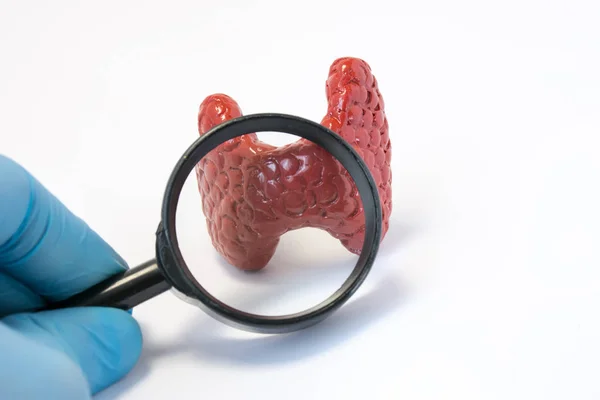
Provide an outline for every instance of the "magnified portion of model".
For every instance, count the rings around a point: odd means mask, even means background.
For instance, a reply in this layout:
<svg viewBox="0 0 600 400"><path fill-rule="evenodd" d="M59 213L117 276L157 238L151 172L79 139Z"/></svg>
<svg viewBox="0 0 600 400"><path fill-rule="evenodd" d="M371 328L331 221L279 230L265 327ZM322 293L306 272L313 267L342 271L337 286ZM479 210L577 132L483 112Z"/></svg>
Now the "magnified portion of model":
<svg viewBox="0 0 600 400"><path fill-rule="evenodd" d="M336 159L318 145L304 139L285 146L276 147L260 141L256 134L247 134L222 144L201 160L196 169L203 210L212 242L217 251L231 264L243 270L259 270L265 267L275 252L281 235L289 231L306 227L318 228L326 231L341 242L351 253L359 254L363 244L365 230L362 203L352 178ZM383 239L388 230L392 204L391 145L383 100L371 68L365 61L354 58L340 58L331 65L326 85L328 108L321 124L335 132L350 143L367 164L377 184L383 211ZM243 115L241 109L235 100L225 94L214 94L206 98L199 107L198 128L201 135L220 123Z"/></svg>

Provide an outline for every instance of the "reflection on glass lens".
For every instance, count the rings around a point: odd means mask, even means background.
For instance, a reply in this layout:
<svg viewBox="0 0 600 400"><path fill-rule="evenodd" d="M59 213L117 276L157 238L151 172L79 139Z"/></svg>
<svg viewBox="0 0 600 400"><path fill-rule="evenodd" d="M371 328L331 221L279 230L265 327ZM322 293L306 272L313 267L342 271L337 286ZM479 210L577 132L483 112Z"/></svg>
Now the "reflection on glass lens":
<svg viewBox="0 0 600 400"><path fill-rule="evenodd" d="M269 316L278 316L300 312L319 304L337 291L352 272L362 245L364 219L360 198L350 176L330 154L315 144L291 135L274 133L257 135L245 135L222 144L201 160L183 187L176 215L177 236L181 252L194 278L212 295L228 305L245 312Z"/></svg>

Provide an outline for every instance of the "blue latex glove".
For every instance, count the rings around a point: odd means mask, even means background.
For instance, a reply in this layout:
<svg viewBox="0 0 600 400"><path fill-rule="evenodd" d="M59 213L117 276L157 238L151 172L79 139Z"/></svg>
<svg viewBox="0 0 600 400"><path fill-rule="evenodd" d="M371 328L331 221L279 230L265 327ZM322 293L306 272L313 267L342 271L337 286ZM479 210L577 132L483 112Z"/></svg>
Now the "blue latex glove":
<svg viewBox="0 0 600 400"><path fill-rule="evenodd" d="M129 313L117 309L99 308L82 308L30 313L26 312L51 301L61 300L85 289L111 275L127 268L126 263L94 232L84 222L69 211L22 167L13 161L0 155L0 399L86 399L120 379L135 365L141 352L142 338L139 326Z"/></svg>

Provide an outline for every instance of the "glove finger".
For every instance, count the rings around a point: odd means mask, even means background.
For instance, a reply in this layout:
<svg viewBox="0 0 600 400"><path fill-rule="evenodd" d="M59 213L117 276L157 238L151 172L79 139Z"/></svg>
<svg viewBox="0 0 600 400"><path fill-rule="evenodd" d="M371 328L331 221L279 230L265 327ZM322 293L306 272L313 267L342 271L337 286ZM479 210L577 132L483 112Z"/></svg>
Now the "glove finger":
<svg viewBox="0 0 600 400"><path fill-rule="evenodd" d="M0 323L0 353L2 357L0 364L0 374L2 381L0 388L0 399L53 399L76 400L87 400L91 398L90 390L86 379L78 365L74 362L64 353L45 346Z"/></svg>
<svg viewBox="0 0 600 400"><path fill-rule="evenodd" d="M81 368L89 383L92 393L96 393L119 380L131 370L141 355L142 339L141 331L136 321L125 311L107 308L74 308L34 313L14 314L3 319L4 323L27 337L65 354Z"/></svg>
<svg viewBox="0 0 600 400"><path fill-rule="evenodd" d="M55 197L21 166L12 160L0 155L0 272L9 275L42 297L53 301L61 300L79 292L110 276L127 268L126 263L102 238L71 212ZM29 304L24 304L21 311L31 308Z"/></svg>

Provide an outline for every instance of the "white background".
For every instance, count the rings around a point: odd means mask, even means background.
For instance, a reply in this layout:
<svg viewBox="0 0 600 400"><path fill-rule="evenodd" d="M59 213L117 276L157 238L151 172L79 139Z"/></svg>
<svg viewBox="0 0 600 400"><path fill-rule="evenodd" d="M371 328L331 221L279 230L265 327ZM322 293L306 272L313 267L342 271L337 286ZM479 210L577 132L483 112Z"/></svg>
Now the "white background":
<svg viewBox="0 0 600 400"><path fill-rule="evenodd" d="M22 163L134 265L152 256L163 187L178 156L196 137L196 109L205 96L220 91L236 97L245 112L288 112L319 121L325 112L324 83L330 63L339 56L365 58L376 74L385 100L393 147L394 208L391 227L369 280L342 310L315 328L286 336L249 335L226 327L167 293L140 306L133 312L143 328L145 348L138 366L122 381L100 394L98 399L326 399L333 398L410 399L600 399L600 188L600 23L600 3L596 1L359 1L159 1L37 2L1 0L0 15L0 151ZM280 256L315 262L323 256L322 236L295 236L310 252L284 247Z"/></svg>

